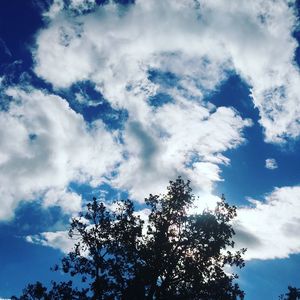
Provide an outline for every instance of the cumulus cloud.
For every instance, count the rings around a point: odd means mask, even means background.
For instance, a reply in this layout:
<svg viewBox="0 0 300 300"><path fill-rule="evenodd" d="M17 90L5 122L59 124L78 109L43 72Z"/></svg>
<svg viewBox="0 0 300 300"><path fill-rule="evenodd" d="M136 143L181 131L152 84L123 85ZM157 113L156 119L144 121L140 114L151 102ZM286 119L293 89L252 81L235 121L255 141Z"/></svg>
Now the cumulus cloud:
<svg viewBox="0 0 300 300"><path fill-rule="evenodd" d="M167 104L154 112L143 122L129 122L124 133L125 148L128 158L120 165L118 177L114 179L113 183L117 188L128 189L133 198L141 200L151 192L163 192L170 179L180 175L191 180L196 193L212 194L213 183L221 180L219 164L228 164L230 160L221 154L225 151L234 148L243 143L242 129L251 124L248 120L243 120L233 109L222 107L214 110L210 110L196 103L183 100L181 102Z"/></svg>
<svg viewBox="0 0 300 300"><path fill-rule="evenodd" d="M238 219L235 224L237 247L244 247L248 248L246 255L246 259L265 259L286 258L292 254L299 253L300 249L300 242L299 238L300 222L299 214L300 206L300 186L294 186L290 187L283 187L274 189L274 191L265 197L264 201L251 200L252 207L246 207L238 209Z"/></svg>
<svg viewBox="0 0 300 300"><path fill-rule="evenodd" d="M226 78L227 71L236 71L251 87L251 93L254 104L259 110L261 123L264 129L266 140L270 142L281 142L289 137L296 138L300 132L299 118L300 114L299 107L300 98L297 91L300 80L299 71L294 62L294 57L297 43L292 34L297 22L296 14L293 8L293 1L278 0L274 1L225 1L173 1L137 0L135 5L121 11L119 6L112 4L99 7L88 14L81 14L71 18L67 10L62 10L54 16L48 27L40 32L37 38L37 47L34 54L36 73L58 87L67 87L79 80L92 80L107 99L114 105L121 106L134 112L136 104L145 101L145 96L155 93L159 87L148 80L147 71L152 67L178 74L180 78L180 85L201 98L205 89L211 90ZM70 8L92 5L93 1L71 1Z"/></svg>
<svg viewBox="0 0 300 300"><path fill-rule="evenodd" d="M95 185L101 184L104 175L109 175L121 158L120 148L113 132L108 132L101 121L97 121L88 126L84 121L82 116L73 111L65 100L57 96L35 90L27 91L15 88L10 88L5 92L12 100L7 111L0 111L0 186L1 194L0 219L8 219L13 215L13 211L20 201L33 200L40 196L45 196L45 206L59 205L68 212L73 212L80 209L81 197L73 192L69 192L65 189L71 181L85 182Z"/></svg>
<svg viewBox="0 0 300 300"><path fill-rule="evenodd" d="M151 192L162 192L169 180L180 174L193 182L196 193L210 199L214 183L222 179L220 173L220 164L229 164L229 159L222 154L227 150L235 148L244 142L243 129L251 124L250 120L245 120L232 108L216 107L205 100L205 96L227 78L229 70L233 69L232 58L226 48L219 52L221 40L212 38L193 1L140 1L126 10L112 4L94 9L94 1L72 0L68 11L62 1L57 0L45 14L50 19L49 25L37 34L37 47L33 52L36 74L52 83L55 89L65 88L82 81L90 82L114 108L122 108L128 112L128 119L119 133L123 145L116 143L116 133L109 132L100 120L90 125L86 124L81 115L71 110L65 100L57 96L36 91L26 92L13 88L6 93L15 99L7 112L1 112L2 121L10 127L5 134L4 147L0 154L3 173L1 177L5 202L1 218L8 218L21 200L33 199L42 194L46 205L59 205L69 212L73 212L79 207L80 197L66 190L70 181L85 182L95 186L101 183L102 177L113 172L115 176L108 182L115 187L127 190L132 198L140 201ZM159 93L167 94L172 101L163 105L151 106L149 99ZM8 187L13 177L18 183L18 188ZM88 95L84 95L84 100L76 95L81 102L89 103ZM151 80L151 72L163 80ZM174 76L175 84L167 77ZM82 14L93 7L91 13ZM68 200L74 203L68 207Z"/></svg>
<svg viewBox="0 0 300 300"><path fill-rule="evenodd" d="M269 159L266 159L265 163L265 167L268 169L273 170L278 168L278 166L276 160L272 158L267 158Z"/></svg>
<svg viewBox="0 0 300 300"><path fill-rule="evenodd" d="M44 232L40 234L27 236L26 239L27 242L41 245L51 247L55 249L57 249L65 253L68 253L73 249L74 245L74 240L70 239L67 231L57 231L55 232Z"/></svg>
<svg viewBox="0 0 300 300"><path fill-rule="evenodd" d="M57 206L61 207L64 212L69 212L67 213L75 214L79 212L81 210L82 198L81 196L74 192L66 191L65 189L61 190L57 189L49 189L45 194L43 199L43 203L45 207Z"/></svg>
<svg viewBox="0 0 300 300"><path fill-rule="evenodd" d="M129 117L122 133L122 139L124 143L124 157L111 184L118 188L128 190L131 197L140 201L152 191L162 192L170 179L180 174L185 178L191 179L198 193L207 195L211 194L214 182L221 180L219 164L228 164L229 160L221 153L243 143L242 129L250 124L250 120L244 120L231 108L217 108L205 100L205 96L219 85L228 75L228 70L232 68L232 59L221 51L211 51L215 46L215 41L205 36L199 17L199 12L191 1L185 1L181 3L152 1L137 1L135 5L121 12L118 5L111 4L95 9L90 13L70 17L68 10L58 9L48 27L39 33L37 39L37 47L34 52L35 66L36 73L53 84L55 88L67 88L80 81L91 81L114 108L126 109ZM166 93L172 99L171 103L154 108L149 103L149 98L160 93ZM68 9L73 10L75 6L87 5L86 1L73 1ZM149 72L160 74L161 80L151 80ZM170 74L176 78L176 84L167 84Z"/></svg>
<svg viewBox="0 0 300 300"><path fill-rule="evenodd" d="M13 216L13 211L21 201L33 200L39 197L43 200L44 206L59 206L67 213L75 214L81 207L81 196L67 189L70 182L87 183L95 187L104 181L117 188L128 191L133 199L142 201L150 192L163 192L169 180L179 175L189 179L193 182L196 193L204 195L209 199L213 189L213 184L221 179L219 164L229 164L229 160L221 153L236 147L244 142L242 130L252 123L248 120L244 120L231 108L207 106L183 98L179 95L174 95L174 101L159 108L152 108L145 102L145 108L142 114L144 118L136 115L127 121L123 130L116 132L107 129L100 120L87 124L81 115L72 110L65 99L55 95L32 89L8 88L5 92L12 100L7 111L0 111L1 135L0 146L0 182L2 196L0 214L0 219L7 219Z"/></svg>

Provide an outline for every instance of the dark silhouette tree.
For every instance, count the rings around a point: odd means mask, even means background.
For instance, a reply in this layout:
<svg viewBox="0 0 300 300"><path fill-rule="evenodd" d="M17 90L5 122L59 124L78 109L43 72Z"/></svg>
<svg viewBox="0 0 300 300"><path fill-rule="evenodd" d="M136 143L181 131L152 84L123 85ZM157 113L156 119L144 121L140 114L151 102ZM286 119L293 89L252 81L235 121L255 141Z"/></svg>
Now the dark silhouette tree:
<svg viewBox="0 0 300 300"><path fill-rule="evenodd" d="M42 283L38 282L34 284L29 284L23 291L23 295L18 298L14 296L10 299L13 300L67 300L74 299L82 300L86 300L91 299L87 295L88 290L83 288L80 292L72 287L72 280L67 282L62 282L60 283L52 282L52 287L49 291Z"/></svg>
<svg viewBox="0 0 300 300"><path fill-rule="evenodd" d="M244 262L242 256L245 250L235 251L229 249L235 245L232 239L234 232L230 222L236 215L236 207L228 205L223 196L215 210L206 210L199 214L193 214L189 213L195 199L190 186L190 182L179 179L170 182L166 195L151 195L144 200L149 209L149 214L145 223L134 210L133 202L129 200L116 202L113 209L108 208L94 198L92 203L87 204L87 210L78 217L72 220L69 236L76 241L73 251L63 258L60 265L54 268L81 278L82 283L87 285L86 291L73 291L71 281L65 286L57 285L56 289L67 290L69 298L64 299L77 299L80 292L88 299L94 300L98 299L143 300L158 299L162 300L181 299L225 300L244 299L244 293L234 281L237 277L235 273L230 274L224 271L224 266L244 267ZM44 298L25 298L27 291L18 299L63 299L52 296L54 285Z"/></svg>
<svg viewBox="0 0 300 300"><path fill-rule="evenodd" d="M288 287L289 292L284 295L281 295L279 298L279 299L284 300L296 300L300 299L300 289L295 287L289 286Z"/></svg>
<svg viewBox="0 0 300 300"><path fill-rule="evenodd" d="M47 295L47 288L43 286L41 282L37 282L34 284L29 284L23 291L23 295L19 298L18 298L14 296L10 299L14 300L17 299L23 300L40 299L46 299Z"/></svg>

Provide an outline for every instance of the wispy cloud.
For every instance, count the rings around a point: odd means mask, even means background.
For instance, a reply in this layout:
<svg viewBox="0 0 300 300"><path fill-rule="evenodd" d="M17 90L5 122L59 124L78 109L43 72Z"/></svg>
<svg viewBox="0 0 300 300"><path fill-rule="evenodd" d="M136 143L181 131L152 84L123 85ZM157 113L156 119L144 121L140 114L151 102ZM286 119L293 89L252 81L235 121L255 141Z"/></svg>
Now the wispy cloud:
<svg viewBox="0 0 300 300"><path fill-rule="evenodd" d="M12 55L11 51L9 49L6 44L4 40L0 38L0 55L2 51L3 52L2 54L4 53L6 56L11 57Z"/></svg>

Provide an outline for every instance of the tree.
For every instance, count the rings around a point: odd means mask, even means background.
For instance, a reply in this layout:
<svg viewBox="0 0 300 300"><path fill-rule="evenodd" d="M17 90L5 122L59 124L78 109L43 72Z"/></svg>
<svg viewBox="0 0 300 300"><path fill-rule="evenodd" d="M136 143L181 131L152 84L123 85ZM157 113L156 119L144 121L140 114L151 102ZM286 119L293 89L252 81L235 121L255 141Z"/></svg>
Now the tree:
<svg viewBox="0 0 300 300"><path fill-rule="evenodd" d="M46 299L45 298L47 295L46 290L47 292L47 288L45 287L39 281L34 284L29 284L23 291L23 296L22 296L19 298L21 300L42 299ZM19 299L17 298L18 297L13 296L12 299L12 300Z"/></svg>
<svg viewBox="0 0 300 300"><path fill-rule="evenodd" d="M52 287L49 291L42 283L38 282L34 284L29 284L23 291L23 295L19 298L14 296L10 299L13 300L68 300L72 299L83 300L88 300L89 298L87 295L88 290L86 289L79 291L72 286L72 281L62 282L60 283L52 282Z"/></svg>
<svg viewBox="0 0 300 300"><path fill-rule="evenodd" d="M281 295L279 298L279 299L286 300L295 300L300 299L300 289L296 288L297 287L288 286L288 290L290 290L285 295Z"/></svg>
<svg viewBox="0 0 300 300"><path fill-rule="evenodd" d="M144 200L150 211L147 220L143 221L139 215L135 212L133 202L129 200L116 202L114 210L95 200L87 205L87 210L78 217L72 220L69 236L76 241L73 251L63 258L60 265L54 268L79 278L87 285L86 291L81 291L87 299L153 300L184 299L222 300L243 299L244 293L234 281L236 274L229 274L223 270L225 266L235 266L240 268L244 266L242 255L246 249L236 251L228 250L235 245L232 239L234 232L230 222L236 215L236 207L228 205L223 196L214 211L206 210L201 214L193 214L189 213L195 199L190 186L190 181L186 182L179 177L176 181L170 181L166 195L151 195ZM71 288L69 299L76 299ZM52 297L48 299L63 299Z"/></svg>

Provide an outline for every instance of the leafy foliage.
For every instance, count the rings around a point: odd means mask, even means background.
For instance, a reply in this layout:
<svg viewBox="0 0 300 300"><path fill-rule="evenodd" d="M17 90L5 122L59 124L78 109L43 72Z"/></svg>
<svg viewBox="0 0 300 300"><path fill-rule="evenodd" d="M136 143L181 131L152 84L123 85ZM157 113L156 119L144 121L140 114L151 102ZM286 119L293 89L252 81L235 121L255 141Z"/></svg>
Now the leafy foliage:
<svg viewBox="0 0 300 300"><path fill-rule="evenodd" d="M82 282L87 285L86 290L74 291L72 287L72 282L58 284L54 283L52 289L47 293L44 287L40 287L38 283L24 291L24 295L18 299L77 299L80 294L79 299L114 299L135 300L158 299L162 300L173 299L190 299L219 300L244 299L244 294L234 282L237 274L229 274L224 271L224 266L235 266L240 268L244 266L242 255L245 250L235 251L227 250L234 246L232 239L234 232L230 223L236 215L236 208L228 205L223 197L214 211L206 210L201 214L194 215L189 213L195 198L190 187L190 182L179 179L170 182L166 195L151 195L144 200L149 209L148 219L144 222L135 211L132 201L127 200L114 203L114 209L110 209L95 199L87 205L87 210L78 217L72 220L69 236L76 241L73 251L63 258L61 264L55 268L76 277L80 277ZM65 298L61 296L62 291L66 293Z"/></svg>
<svg viewBox="0 0 300 300"><path fill-rule="evenodd" d="M300 299L300 289L296 288L297 287L288 286L288 290L290 290L285 295L281 295L279 298L279 299L284 300L295 300Z"/></svg>
<svg viewBox="0 0 300 300"><path fill-rule="evenodd" d="M73 299L84 300L88 300L87 294L88 290L84 289L80 292L72 287L72 281L67 281L69 282L64 282L60 283L52 282L52 287L50 291L39 282L37 282L34 284L29 284L23 291L23 295L19 298L13 296L10 300L55 300L53 299L60 300L68 300Z"/></svg>

